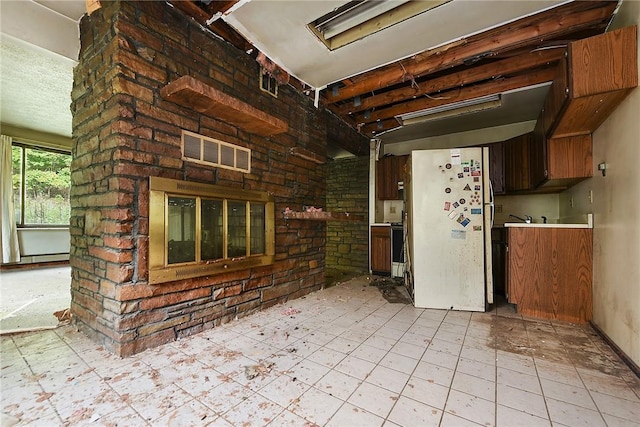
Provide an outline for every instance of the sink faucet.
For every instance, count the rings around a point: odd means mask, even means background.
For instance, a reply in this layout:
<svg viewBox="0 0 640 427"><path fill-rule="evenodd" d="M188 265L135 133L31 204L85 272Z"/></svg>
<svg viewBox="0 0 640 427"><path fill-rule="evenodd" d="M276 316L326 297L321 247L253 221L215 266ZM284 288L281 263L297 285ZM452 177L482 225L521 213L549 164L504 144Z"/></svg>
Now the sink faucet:
<svg viewBox="0 0 640 427"><path fill-rule="evenodd" d="M510 214L509 217L511 217L520 220L520 221L528 224L532 222L532 216L526 215L525 214L525 218L522 218L515 215Z"/></svg>

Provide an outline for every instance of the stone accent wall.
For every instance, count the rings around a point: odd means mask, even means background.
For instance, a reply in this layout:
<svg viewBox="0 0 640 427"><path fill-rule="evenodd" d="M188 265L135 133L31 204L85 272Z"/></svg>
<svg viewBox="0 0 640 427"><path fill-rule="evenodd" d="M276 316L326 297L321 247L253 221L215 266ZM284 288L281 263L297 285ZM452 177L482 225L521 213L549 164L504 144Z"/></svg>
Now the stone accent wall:
<svg viewBox="0 0 640 427"><path fill-rule="evenodd" d="M331 161L327 164L327 190L326 205L328 211L349 212L362 218L360 221L348 222L329 222L327 226L326 263L327 269L337 270L344 273L364 273L368 271L368 215L369 159L366 155L361 157L344 158Z"/></svg>
<svg viewBox="0 0 640 427"><path fill-rule="evenodd" d="M281 213L286 207L301 209L303 205L323 206L326 194L326 168L288 154L291 147L301 147L325 158L328 128L345 129L330 113L314 108L312 100L289 86L280 86L278 99L258 89L259 66L252 57L213 36L163 2L102 2L102 8L80 21L81 50L72 93L73 137L71 237L72 295L71 310L78 328L116 354L126 356L207 329L238 316L306 294L324 285L326 223L285 219ZM276 263L267 267L157 285L147 284L149 175L271 192L276 200ZM224 122L161 99L159 89L182 75L189 75L289 123L289 132L268 138L261 137ZM181 161L181 130L184 129L252 149L252 174L247 174ZM351 141L361 140L354 131L346 137Z"/></svg>

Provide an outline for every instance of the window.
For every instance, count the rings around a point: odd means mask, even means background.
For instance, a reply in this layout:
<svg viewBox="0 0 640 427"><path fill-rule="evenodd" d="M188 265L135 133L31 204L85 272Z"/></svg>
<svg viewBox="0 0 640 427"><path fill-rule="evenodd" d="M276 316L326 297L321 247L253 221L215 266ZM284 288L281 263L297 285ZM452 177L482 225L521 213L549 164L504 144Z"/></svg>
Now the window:
<svg viewBox="0 0 640 427"><path fill-rule="evenodd" d="M236 170L247 173L251 172L251 150L247 148L228 143L183 130L182 135L183 159L189 161L219 167Z"/></svg>
<svg viewBox="0 0 640 427"><path fill-rule="evenodd" d="M275 247L274 236L274 200L267 193L154 177L150 177L149 283L153 284L273 264Z"/></svg>
<svg viewBox="0 0 640 427"><path fill-rule="evenodd" d="M71 157L70 153L66 152L14 143L12 149L12 167L13 189L16 220L18 225L23 227L34 226L65 226L69 224L70 210L70 169Z"/></svg>

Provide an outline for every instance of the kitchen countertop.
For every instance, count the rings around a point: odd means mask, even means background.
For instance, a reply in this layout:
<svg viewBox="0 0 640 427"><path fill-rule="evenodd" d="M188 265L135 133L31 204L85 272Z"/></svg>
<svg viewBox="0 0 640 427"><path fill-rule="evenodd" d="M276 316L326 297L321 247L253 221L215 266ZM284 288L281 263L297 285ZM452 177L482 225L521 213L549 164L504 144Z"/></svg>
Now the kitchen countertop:
<svg viewBox="0 0 640 427"><path fill-rule="evenodd" d="M560 223L530 223L512 222L508 222L504 223L504 227L511 227L534 228L576 228L574 229L583 228L593 228L593 214L588 214L575 218L569 218L565 219ZM585 220L587 222L581 222Z"/></svg>

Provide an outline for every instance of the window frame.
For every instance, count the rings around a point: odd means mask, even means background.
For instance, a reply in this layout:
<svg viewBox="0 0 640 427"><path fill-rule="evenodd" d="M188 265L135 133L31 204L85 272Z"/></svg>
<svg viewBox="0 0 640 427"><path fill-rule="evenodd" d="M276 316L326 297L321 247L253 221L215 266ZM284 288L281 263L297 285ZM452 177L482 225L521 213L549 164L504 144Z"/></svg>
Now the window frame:
<svg viewBox="0 0 640 427"><path fill-rule="evenodd" d="M19 229L37 229L58 228L62 229L70 227L70 217L69 222L65 223L51 224L25 223L25 219L26 187L26 160L27 156L25 154L26 150L38 150L58 154L68 155L71 159L72 154L70 150L66 150L58 148L53 148L48 146L31 143L27 143L19 140L15 140L11 142L12 147L19 147L22 151L21 161L20 192L20 217L16 216L16 227ZM69 183L70 192L71 190L71 183ZM69 197L69 204L70 202L70 195Z"/></svg>
<svg viewBox="0 0 640 427"><path fill-rule="evenodd" d="M273 196L265 192L246 190L209 184L155 177L149 177L149 255L148 280L150 284L159 284L174 281L241 270L273 264L275 257L275 204ZM202 229L201 210L196 209L195 247L196 251L195 261L182 263L168 264L168 199L173 196L195 197L197 206L201 206L201 199L222 200L225 207L223 214L223 245L225 258L210 260L201 260L199 250L201 246L201 235ZM236 257L229 257L226 248L228 237L228 221L226 206L228 202L246 202L248 207L251 202L263 204L265 209L265 253ZM246 239L250 241L250 226L248 222L246 229L247 234ZM250 216L250 209L246 209L247 220ZM246 247L249 254L250 247Z"/></svg>

